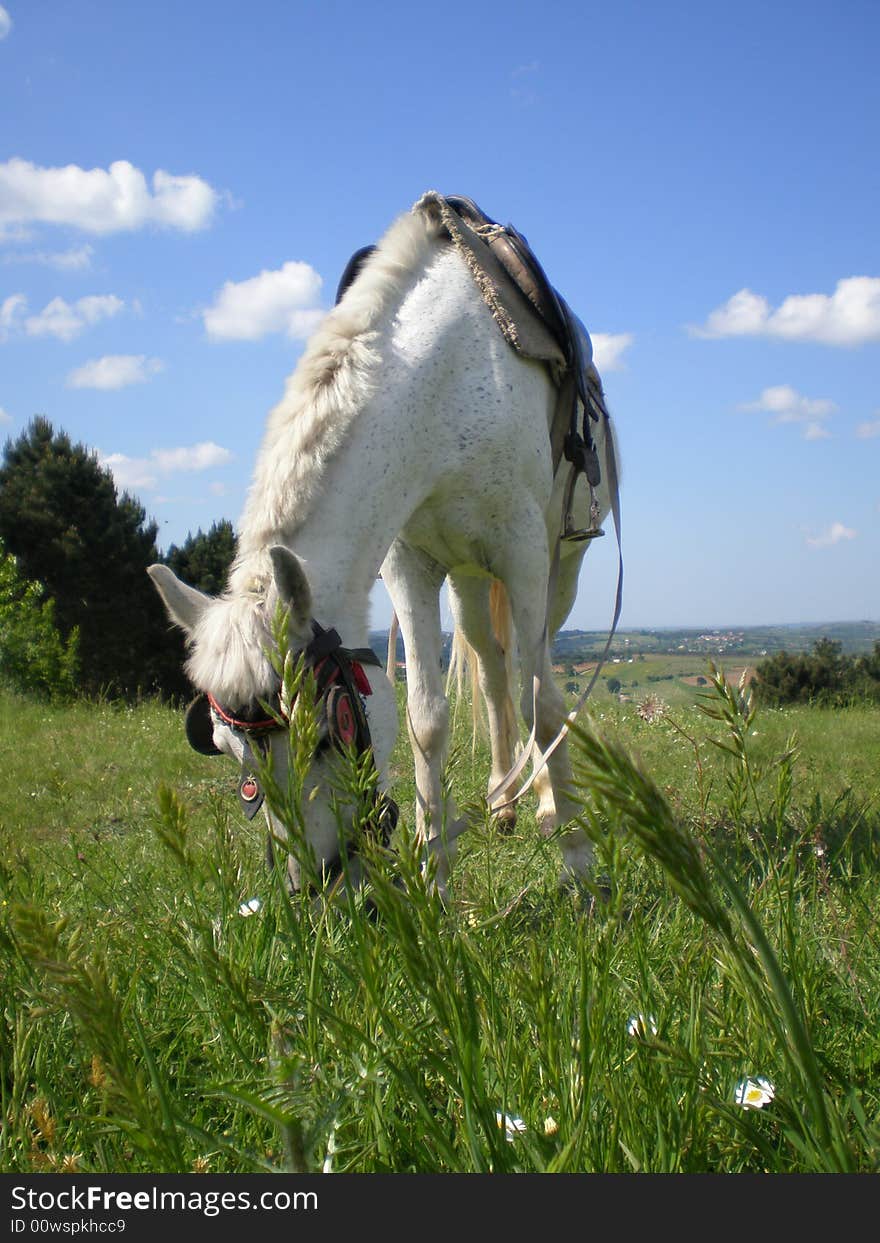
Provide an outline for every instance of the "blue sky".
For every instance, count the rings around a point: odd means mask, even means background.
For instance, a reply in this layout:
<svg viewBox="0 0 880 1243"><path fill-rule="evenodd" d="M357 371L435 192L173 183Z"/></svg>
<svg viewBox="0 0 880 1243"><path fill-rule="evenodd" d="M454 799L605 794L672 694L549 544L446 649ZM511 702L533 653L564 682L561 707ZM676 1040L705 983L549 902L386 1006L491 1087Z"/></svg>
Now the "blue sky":
<svg viewBox="0 0 880 1243"><path fill-rule="evenodd" d="M591 333L620 438L626 587L622 626L735 625L880 617L880 73L880 7L875 2L567 3L417 5L324 0L123 4L102 0L3 0L0 4L0 437L17 436L38 412L97 451L158 522L162 548L241 510L265 420L353 249L373 240L427 188L473 196L491 216L517 225ZM589 552L570 626L601 628L610 620L615 564L610 538ZM387 625L388 603L377 594L373 621Z"/></svg>

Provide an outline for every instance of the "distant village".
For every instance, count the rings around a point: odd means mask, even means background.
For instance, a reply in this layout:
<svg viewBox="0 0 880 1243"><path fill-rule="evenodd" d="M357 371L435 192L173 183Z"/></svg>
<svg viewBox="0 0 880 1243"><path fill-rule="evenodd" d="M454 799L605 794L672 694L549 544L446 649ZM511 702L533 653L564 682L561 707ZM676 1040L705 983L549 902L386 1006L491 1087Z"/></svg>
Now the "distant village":
<svg viewBox="0 0 880 1243"><path fill-rule="evenodd" d="M746 636L744 631L714 631L700 634L691 639L678 643L675 647L675 652L712 652L723 653L729 651L742 651L746 644ZM767 655L767 648L760 648L753 654L762 655Z"/></svg>
<svg viewBox="0 0 880 1243"><path fill-rule="evenodd" d="M709 629L654 629L619 631L615 634L606 664L630 664L655 655L741 657L750 661L756 661L780 651L808 652L820 638L829 638L840 644L842 652L853 654L869 652L880 637L880 622L862 621ZM554 673L576 679L592 670L605 648L607 631L562 630L557 636L553 648ZM405 676L403 640L398 636L396 657L400 677ZM385 650L388 634L383 630L370 637L377 650ZM448 664L451 635L443 634L443 664Z"/></svg>

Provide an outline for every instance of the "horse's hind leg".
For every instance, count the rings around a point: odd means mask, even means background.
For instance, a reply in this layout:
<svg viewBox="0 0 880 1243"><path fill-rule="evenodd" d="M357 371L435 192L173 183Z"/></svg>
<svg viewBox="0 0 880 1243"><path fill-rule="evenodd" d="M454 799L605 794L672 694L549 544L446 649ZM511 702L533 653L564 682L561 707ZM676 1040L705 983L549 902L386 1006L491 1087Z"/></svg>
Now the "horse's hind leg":
<svg viewBox="0 0 880 1243"><path fill-rule="evenodd" d="M545 525L542 516L520 513L517 542L497 558L495 568L507 588L518 639L522 676L522 712L529 729L534 723L536 743L543 753L555 738L566 717L565 699L553 681L549 639L546 631L546 591L536 590L536 584L548 584L550 562ZM564 738L546 762L552 801L543 800L541 829L545 832L566 825L579 814L580 804L575 793L567 745ZM563 859L563 881L586 876L592 864L593 852L587 835L580 827L573 827L560 836ZM534 695L534 677L538 679L538 694Z"/></svg>
<svg viewBox="0 0 880 1243"><path fill-rule="evenodd" d="M480 689L487 711L491 759L491 773L488 787L491 792L500 784L513 765L519 738L511 695L509 665L509 652L501 642L504 637L509 645L511 636L500 636L493 621L490 593L502 589L500 584L490 584L490 579L454 574L449 575L449 600L455 624L475 654ZM516 806L500 806L493 819L502 831L511 831L516 823ZM500 790L495 800L496 806L505 802L515 791L515 782L512 787ZM478 712L480 706L474 703L474 713ZM507 608L506 596L502 608Z"/></svg>
<svg viewBox="0 0 880 1243"><path fill-rule="evenodd" d="M441 669L442 639L439 604L439 592L446 572L437 562L398 539L392 545L383 564L381 573L397 614L405 648L407 691L407 724L414 757L416 796L416 831L422 841L442 836L444 824L442 774L448 746L449 714ZM437 850L436 885L443 896L455 853L455 842ZM447 799L445 809L452 822L455 814L451 799Z"/></svg>

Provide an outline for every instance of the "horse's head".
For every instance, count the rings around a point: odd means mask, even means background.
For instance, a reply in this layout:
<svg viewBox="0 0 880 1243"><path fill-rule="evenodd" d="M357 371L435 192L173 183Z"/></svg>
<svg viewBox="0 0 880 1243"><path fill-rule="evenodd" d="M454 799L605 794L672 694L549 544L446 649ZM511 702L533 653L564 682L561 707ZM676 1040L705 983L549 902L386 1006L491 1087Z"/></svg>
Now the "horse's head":
<svg viewBox="0 0 880 1243"><path fill-rule="evenodd" d="M166 565L152 565L148 571L172 620L186 632L190 650L187 671L199 693L187 711L185 732L192 747L205 754L227 754L239 766L238 803L249 820L263 805L274 839L288 844L291 885L301 887L304 866L322 878L338 871L343 843L351 859L365 830L386 841L394 820L394 806L378 789L367 806L350 795L354 768L375 765L382 774L396 734L396 706L391 686L371 649L345 649L336 630L323 628L312 616L312 594L303 564L288 548L271 547L267 572L213 599L180 581Z"/></svg>

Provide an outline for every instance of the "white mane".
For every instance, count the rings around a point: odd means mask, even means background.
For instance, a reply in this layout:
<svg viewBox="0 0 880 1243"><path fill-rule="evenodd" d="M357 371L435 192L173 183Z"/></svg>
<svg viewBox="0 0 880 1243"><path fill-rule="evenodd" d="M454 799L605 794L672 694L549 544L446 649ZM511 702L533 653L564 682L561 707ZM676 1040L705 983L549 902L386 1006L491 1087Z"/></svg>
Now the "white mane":
<svg viewBox="0 0 880 1243"><path fill-rule="evenodd" d="M304 352L288 381L284 397L271 411L240 526L239 552L229 583L240 589L254 573L254 560L273 542L290 543L290 536L304 520L320 486L325 467L346 438L350 425L375 389L378 358L372 347L377 323L399 297L406 280L427 260L440 228L421 210L400 215L380 242L339 304L327 314L308 342Z"/></svg>
<svg viewBox="0 0 880 1243"><path fill-rule="evenodd" d="M409 276L427 262L439 232L439 221L416 209L399 217L383 237L338 305L327 314L311 337L287 384L284 398L271 410L240 526L238 553L230 573L227 590L204 610L191 635L187 673L195 685L234 705L268 693L275 677L265 655L274 596L268 548L273 543L289 544L317 496L327 464L345 441L351 425L374 390L379 359L373 347L378 322L399 299Z"/></svg>

